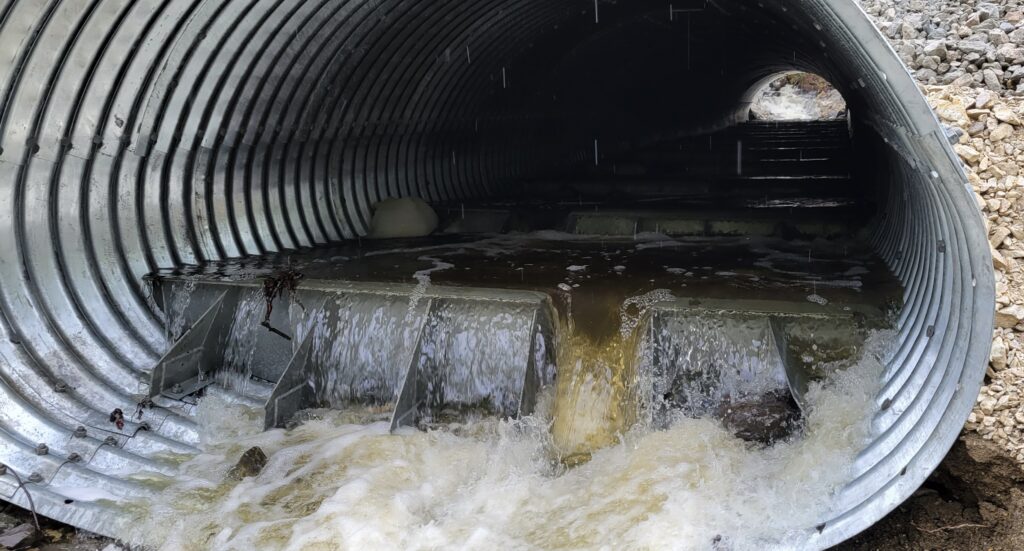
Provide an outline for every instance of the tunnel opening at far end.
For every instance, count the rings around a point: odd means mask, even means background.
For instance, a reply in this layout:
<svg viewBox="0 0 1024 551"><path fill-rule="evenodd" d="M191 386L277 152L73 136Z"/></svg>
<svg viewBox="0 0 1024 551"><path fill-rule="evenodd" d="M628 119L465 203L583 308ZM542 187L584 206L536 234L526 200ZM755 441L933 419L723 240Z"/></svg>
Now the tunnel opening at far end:
<svg viewBox="0 0 1024 551"><path fill-rule="evenodd" d="M3 328L13 337L0 375L36 373L40 389L60 380L43 399L0 377L0 390L13 389L24 426L0 437L0 451L22 449L69 421L51 411L54 402L75 413L74 442L118 443L118 452L74 468L118 481L104 498L89 501L54 474L39 510L93 530L158 543L185 537L237 546L280 544L275 525L283 507L311 524L303 543L364 537L345 530L334 505L357 493L370 518L395 518L393 491L410 499L400 514L444 546L466 535L471 517L494 510L488 496L523 487L532 498L505 503L519 514L490 519L481 545L523 540L524 547L630 545L651 536L650 546L826 548L870 526L912 493L949 449L982 381L994 301L986 236L956 157L910 76L855 3L818 0L752 3L740 0L614 1L375 2L320 0L313 2L216 2L158 8L98 2L122 16L105 29L88 16L63 34L26 3L15 3L8 21L39 21L36 35L66 47L49 58L33 37L11 81L12 108L0 111L0 168L11 168L12 242L3 293ZM219 490L189 502L188 482L157 489L116 474L124 462L251 495L245 507L227 507ZM26 93L21 75L56 75L37 89L79 90L75 110L60 114L53 96ZM132 530L114 501L141 506L181 521ZM243 485L246 459L234 466L240 444L264 446L271 456ZM90 45L99 51L81 75L56 54ZM42 457L11 453L0 457L15 469L46 470ZM568 500L584 514L583 529L558 505ZM287 483L259 486L264 465ZM370 531L401 547L401 538L382 525ZM68 175L79 178L78 193L63 192ZM200 456L194 462L166 461L173 454ZM224 511L213 525L202 514ZM509 518L529 518L527 531Z"/></svg>
<svg viewBox="0 0 1024 551"><path fill-rule="evenodd" d="M845 118L847 114L847 106L840 92L833 87L828 81L817 75L801 72L792 72L774 78L757 90L751 109L751 118L756 120L773 121L789 121L832 120Z"/></svg>

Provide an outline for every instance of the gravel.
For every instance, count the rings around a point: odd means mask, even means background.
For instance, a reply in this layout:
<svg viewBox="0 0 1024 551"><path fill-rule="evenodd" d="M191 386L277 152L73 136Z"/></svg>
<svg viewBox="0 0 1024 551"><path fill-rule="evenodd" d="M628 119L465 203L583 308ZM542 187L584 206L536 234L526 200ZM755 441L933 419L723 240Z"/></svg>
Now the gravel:
<svg viewBox="0 0 1024 551"><path fill-rule="evenodd" d="M996 325L986 383L965 430L989 441L1020 466L1024 463L1024 282L1020 263L1024 256L1024 174L1021 169L1024 158L1024 7L1019 0L987 2L940 0L863 0L861 4L911 69L942 122L964 132L954 149L962 160L988 225L996 273L997 302Z"/></svg>

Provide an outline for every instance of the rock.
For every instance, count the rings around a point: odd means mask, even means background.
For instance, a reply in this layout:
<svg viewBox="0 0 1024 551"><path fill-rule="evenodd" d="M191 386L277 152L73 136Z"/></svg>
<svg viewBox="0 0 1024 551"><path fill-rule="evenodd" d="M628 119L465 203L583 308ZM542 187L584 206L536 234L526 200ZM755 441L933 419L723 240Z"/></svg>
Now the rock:
<svg viewBox="0 0 1024 551"><path fill-rule="evenodd" d="M32 524L27 523L23 523L0 534L0 548L9 549L27 548L33 544L38 540L38 534Z"/></svg>
<svg viewBox="0 0 1024 551"><path fill-rule="evenodd" d="M998 97L997 95L988 90L980 90L975 99L975 108L980 109L990 109L995 103Z"/></svg>
<svg viewBox="0 0 1024 551"><path fill-rule="evenodd" d="M969 125L971 121L962 102L954 101L940 100L934 104L934 109L941 119L948 121L960 126L965 126Z"/></svg>
<svg viewBox="0 0 1024 551"><path fill-rule="evenodd" d="M917 12L919 13L910 13L906 14L903 21L907 24L913 28L919 30L924 28L925 20L924 14Z"/></svg>
<svg viewBox="0 0 1024 551"><path fill-rule="evenodd" d="M237 464L229 470L225 477L225 480L241 481L243 478L254 477L260 474L267 463L267 457L260 447L253 447L246 451L241 457Z"/></svg>
<svg viewBox="0 0 1024 551"><path fill-rule="evenodd" d="M437 214L427 203L418 198L403 198L386 200L376 204L368 238L373 239L407 238L428 236L438 228L439 220Z"/></svg>
<svg viewBox="0 0 1024 551"><path fill-rule="evenodd" d="M906 23L901 26L901 35L903 39L912 39L917 38L918 33L914 27Z"/></svg>
<svg viewBox="0 0 1024 551"><path fill-rule="evenodd" d="M991 114L991 111L987 109L967 109L967 115L973 120L977 120L981 119L983 115L987 115ZM987 124L986 127L987 130Z"/></svg>
<svg viewBox="0 0 1024 551"><path fill-rule="evenodd" d="M1020 119L1017 114L1004 104L1001 103L994 106L992 110L995 117L1002 122L1011 124L1015 126L1019 126L1022 124Z"/></svg>
<svg viewBox="0 0 1024 551"><path fill-rule="evenodd" d="M915 78L920 82L930 82L938 76L935 70L927 68L920 68L915 74Z"/></svg>
<svg viewBox="0 0 1024 551"><path fill-rule="evenodd" d="M1000 226L993 230L990 235L990 242L993 248L999 248L1002 244L1012 233L1012 232L1009 228Z"/></svg>
<svg viewBox="0 0 1024 551"><path fill-rule="evenodd" d="M999 21L993 19L989 19L983 21L973 29L977 32L982 33L995 29L999 27Z"/></svg>
<svg viewBox="0 0 1024 551"><path fill-rule="evenodd" d="M965 54L975 54L981 56L985 55L989 49L989 45L980 41L965 41L958 44L958 49Z"/></svg>
<svg viewBox="0 0 1024 551"><path fill-rule="evenodd" d="M1024 62L1024 49L1014 44L1004 43L996 49L996 58L1000 63L1009 64L1018 64Z"/></svg>
<svg viewBox="0 0 1024 551"><path fill-rule="evenodd" d="M939 65L939 61L937 57L931 56L921 56L917 62L919 66L923 68L932 70L937 72Z"/></svg>
<svg viewBox="0 0 1024 551"><path fill-rule="evenodd" d="M990 251L993 258L993 265L995 269L1002 271L1007 271L1009 268L1009 263L998 251L993 248L992 247Z"/></svg>
<svg viewBox="0 0 1024 551"><path fill-rule="evenodd" d="M909 65L913 62L917 55L917 49L910 44L903 44L897 48L897 52L899 56L903 61Z"/></svg>
<svg viewBox="0 0 1024 551"><path fill-rule="evenodd" d="M997 20L1002 16L1002 7L995 3L978 3L976 8L980 16L980 21Z"/></svg>
<svg viewBox="0 0 1024 551"><path fill-rule="evenodd" d="M1001 80L994 70L990 69L985 69L983 72L983 81L990 90L999 91L1003 90L1003 86Z"/></svg>
<svg viewBox="0 0 1024 551"><path fill-rule="evenodd" d="M992 369L996 371L1001 371L1007 369L1007 343L1001 341L1003 339L995 339L992 343L992 351L989 355L988 361L992 365Z"/></svg>
<svg viewBox="0 0 1024 551"><path fill-rule="evenodd" d="M944 41L936 40L935 41L931 41L925 44L923 52L925 56L930 56L937 57L941 60L944 61L948 59L948 50Z"/></svg>
<svg viewBox="0 0 1024 551"><path fill-rule="evenodd" d="M975 148L965 145L958 144L954 145L954 149L961 158L968 163L973 164L977 163L981 156L981 155Z"/></svg>
<svg viewBox="0 0 1024 551"><path fill-rule="evenodd" d="M994 411L997 402L995 398L988 396L983 396L978 403L978 410L987 418L993 419L993 421L986 423L983 418L982 424L986 424L990 425L994 424L994 420L991 416Z"/></svg>
<svg viewBox="0 0 1024 551"><path fill-rule="evenodd" d="M1002 141L1013 135L1014 129L1012 125L1005 123L1001 123L997 128L990 133L990 140L994 142Z"/></svg>
<svg viewBox="0 0 1024 551"><path fill-rule="evenodd" d="M728 401L719 406L717 414L727 429L741 439L750 442L756 442L768 445L786 438L800 426L800 413L797 407L793 404L788 391L768 393L759 397L752 397L739 401Z"/></svg>
<svg viewBox="0 0 1024 551"><path fill-rule="evenodd" d="M1024 306L1018 305L1013 305L999 310L996 315L996 323L997 327L1008 329L1012 329L1024 321Z"/></svg>
<svg viewBox="0 0 1024 551"><path fill-rule="evenodd" d="M995 169L1000 171L1007 175L1012 176L1017 176L1020 172L1020 168L1018 164L1014 162L999 162L994 165ZM1010 126L1008 125L1000 125L1003 126Z"/></svg>
<svg viewBox="0 0 1024 551"><path fill-rule="evenodd" d="M955 87L959 87L972 86L974 82L974 77L970 74L965 73L960 76L956 79L951 82L950 84Z"/></svg>
<svg viewBox="0 0 1024 551"><path fill-rule="evenodd" d="M999 29L989 31L988 36L989 43L997 47L1008 43L1009 39L1007 33Z"/></svg>
<svg viewBox="0 0 1024 551"><path fill-rule="evenodd" d="M1019 45L1024 45L1024 28L1019 28L1009 33L1008 37L1012 42Z"/></svg>

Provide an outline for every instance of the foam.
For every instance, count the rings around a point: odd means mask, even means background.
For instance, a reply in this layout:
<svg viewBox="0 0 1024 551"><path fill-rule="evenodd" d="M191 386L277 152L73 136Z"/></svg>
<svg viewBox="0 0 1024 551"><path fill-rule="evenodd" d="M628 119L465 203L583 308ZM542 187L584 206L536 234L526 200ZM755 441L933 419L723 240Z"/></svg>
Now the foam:
<svg viewBox="0 0 1024 551"><path fill-rule="evenodd" d="M235 412L212 416L230 405L204 399L199 408L207 451L183 465L184 474L160 498L148 502L132 539L163 549L439 549L543 549L642 548L711 549L715 540L728 549L786 549L828 516L831 496L850 479L849 465L867 438L887 335L873 335L859 364L809 388L805 435L769 448L757 448L740 441L712 419L681 419L667 430L650 432L642 423L578 468L565 469L553 457L549 428L552 398L543 397L537 414L519 421L476 420L453 431L387 433L387 423L352 424L363 419L351 412L323 411L321 417L289 431L258 432L258 424ZM222 476L244 450L258 444L270 458L262 474L233 485L221 482Z"/></svg>

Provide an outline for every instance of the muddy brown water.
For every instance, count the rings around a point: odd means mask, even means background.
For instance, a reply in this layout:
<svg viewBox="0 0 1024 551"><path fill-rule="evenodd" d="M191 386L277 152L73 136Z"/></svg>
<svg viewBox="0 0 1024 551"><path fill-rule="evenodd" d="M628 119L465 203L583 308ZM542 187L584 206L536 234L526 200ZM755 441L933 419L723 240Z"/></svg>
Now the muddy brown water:
<svg viewBox="0 0 1024 551"><path fill-rule="evenodd" d="M638 398L636 394L638 326L648 307L665 298L687 299L694 305L706 300L728 301L769 300L777 302L829 304L833 310L855 310L871 319L870 325L881 327L900 301L901 285L871 251L854 240L787 241L773 238L729 237L675 239L659 234L644 234L629 238L579 236L547 231L528 234L477 237L453 236L415 240L365 241L334 249L295 253L272 258L212 265L185 271L218 279L251 279L279 273L285 268L308 279L405 283L538 291L549 295L558 314L558 376L552 434L567 465L585 462L593 451L612 444L638 420Z"/></svg>

